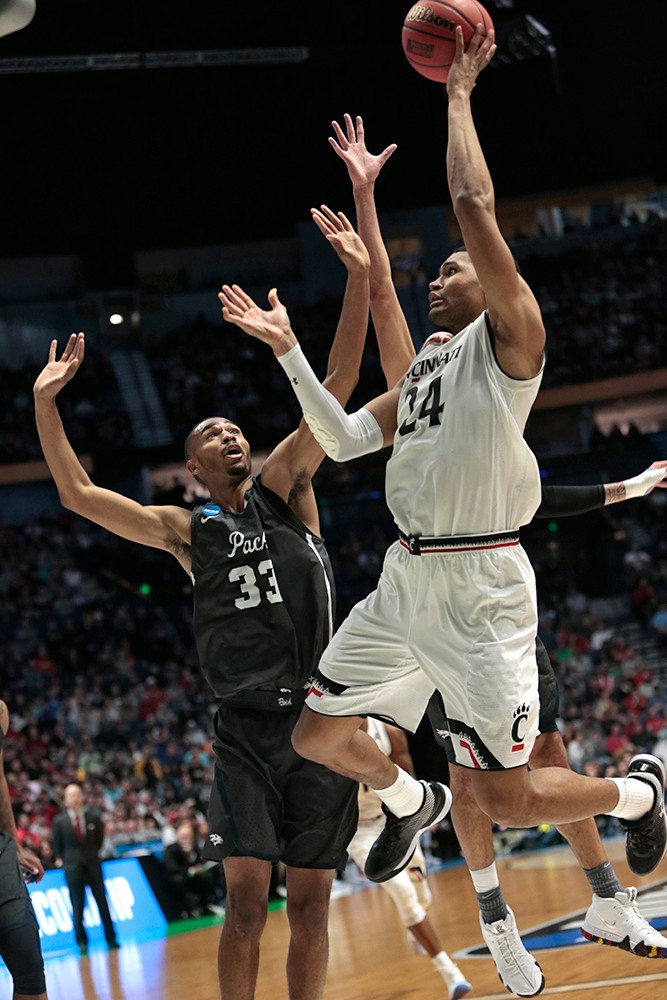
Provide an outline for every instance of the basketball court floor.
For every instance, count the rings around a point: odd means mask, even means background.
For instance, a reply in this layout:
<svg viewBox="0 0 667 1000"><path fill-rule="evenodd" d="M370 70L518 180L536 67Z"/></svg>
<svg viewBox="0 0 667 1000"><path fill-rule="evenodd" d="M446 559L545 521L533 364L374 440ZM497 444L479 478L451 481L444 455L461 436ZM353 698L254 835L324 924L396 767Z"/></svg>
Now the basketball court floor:
<svg viewBox="0 0 667 1000"><path fill-rule="evenodd" d="M511 855L497 863L506 898L516 914L523 938L542 966L547 981L543 997L562 997L566 1000L667 1000L667 961L642 959L617 949L588 943L579 934L579 924L591 897L588 885L567 847ZM216 957L221 918L210 918L209 926L180 925L188 930L142 943L125 942L120 952L92 951L88 957L51 958L45 962L49 1000L218 1000ZM337 884L331 907L330 930L331 952L325 1000L446 1000L444 984L427 959L414 956L390 899L384 892L352 875L349 881ZM429 874L434 901L430 912L444 945L472 984L471 1000L504 1000L510 995L500 983L481 936L476 905L467 869L457 863ZM283 906L270 912L261 952L257 1000L288 1000L283 971L289 932ZM622 882L638 885L641 912L667 935L667 858L648 879L630 878L625 862L623 841L615 840L606 845ZM0 997L11 997L11 982L4 969L0 974Z"/></svg>

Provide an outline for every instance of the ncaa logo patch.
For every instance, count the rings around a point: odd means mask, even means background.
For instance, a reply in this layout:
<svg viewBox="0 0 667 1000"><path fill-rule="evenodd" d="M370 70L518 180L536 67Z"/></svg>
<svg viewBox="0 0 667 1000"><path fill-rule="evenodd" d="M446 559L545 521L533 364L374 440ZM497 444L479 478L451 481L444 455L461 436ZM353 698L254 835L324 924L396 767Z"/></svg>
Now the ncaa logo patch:
<svg viewBox="0 0 667 1000"><path fill-rule="evenodd" d="M202 507L201 515L201 522L204 523L210 518L215 517L221 513L221 507L215 504L208 504Z"/></svg>

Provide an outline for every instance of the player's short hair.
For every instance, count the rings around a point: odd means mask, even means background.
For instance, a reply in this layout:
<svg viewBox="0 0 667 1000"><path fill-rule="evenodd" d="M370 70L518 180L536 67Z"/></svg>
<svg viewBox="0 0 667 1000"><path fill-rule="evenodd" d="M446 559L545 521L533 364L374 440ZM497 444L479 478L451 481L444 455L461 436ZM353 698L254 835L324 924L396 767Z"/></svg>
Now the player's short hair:
<svg viewBox="0 0 667 1000"><path fill-rule="evenodd" d="M468 248L463 244L458 245L458 246L451 250L448 256L450 256L455 253L469 253ZM521 267L517 259L513 255L513 259L517 273L520 275L522 274Z"/></svg>

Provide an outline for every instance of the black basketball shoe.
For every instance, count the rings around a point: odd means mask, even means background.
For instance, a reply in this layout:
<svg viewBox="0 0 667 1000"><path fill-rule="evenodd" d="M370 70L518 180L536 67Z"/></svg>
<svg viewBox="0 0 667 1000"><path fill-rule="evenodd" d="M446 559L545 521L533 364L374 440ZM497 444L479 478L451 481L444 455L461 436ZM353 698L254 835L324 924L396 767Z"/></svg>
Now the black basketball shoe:
<svg viewBox="0 0 667 1000"><path fill-rule="evenodd" d="M452 795L450 789L442 783L421 781L424 791L424 800L422 806L415 813L398 818L383 804L383 810L387 818L384 828L372 846L364 867L366 877L375 882L384 882L396 875L406 867L412 856L422 833L447 815L452 804Z"/></svg>
<svg viewBox="0 0 667 1000"><path fill-rule="evenodd" d="M650 874L658 865L665 854L667 847L667 830L664 805L665 785L665 769L660 759L650 754L640 754L633 757L628 767L627 777L643 781L651 785L655 794L655 800L651 809L637 820L618 820L626 830L626 859L632 872L642 876Z"/></svg>

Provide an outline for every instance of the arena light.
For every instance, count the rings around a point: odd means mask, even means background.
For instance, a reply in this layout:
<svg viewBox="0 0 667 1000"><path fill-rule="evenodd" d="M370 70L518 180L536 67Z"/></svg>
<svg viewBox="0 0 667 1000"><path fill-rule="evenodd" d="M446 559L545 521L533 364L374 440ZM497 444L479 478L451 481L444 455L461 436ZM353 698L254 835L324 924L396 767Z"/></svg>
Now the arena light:
<svg viewBox="0 0 667 1000"><path fill-rule="evenodd" d="M112 313L109 317L109 323L114 326L121 325L124 321L124 316L119 313Z"/></svg>
<svg viewBox="0 0 667 1000"><path fill-rule="evenodd" d="M305 47L267 48L146 52L98 53L8 58L0 59L0 74L62 73L92 71L124 71L144 69L180 69L248 65L272 65L304 62L310 58L310 50Z"/></svg>

